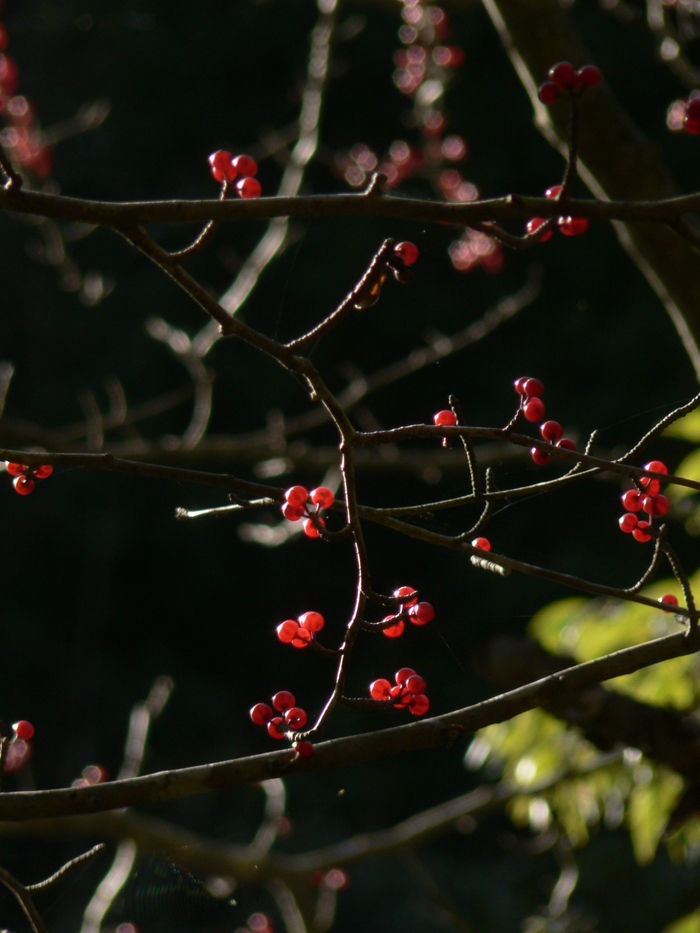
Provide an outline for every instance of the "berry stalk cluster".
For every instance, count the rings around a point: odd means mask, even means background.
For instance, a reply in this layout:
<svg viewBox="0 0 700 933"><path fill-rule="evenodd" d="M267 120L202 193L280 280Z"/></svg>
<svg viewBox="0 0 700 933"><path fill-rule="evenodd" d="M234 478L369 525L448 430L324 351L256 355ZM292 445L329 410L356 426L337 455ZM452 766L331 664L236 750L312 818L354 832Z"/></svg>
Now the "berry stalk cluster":
<svg viewBox="0 0 700 933"><path fill-rule="evenodd" d="M254 177L258 171L258 165L252 158L246 155L240 155L234 156L226 150L220 150L211 154L208 159L211 173L214 179L226 187L236 181L235 189L238 196L244 199L255 199L261 196L262 187L259 181Z"/></svg>
<svg viewBox="0 0 700 933"><path fill-rule="evenodd" d="M13 163L40 179L47 178L51 173L53 157L51 147L45 144L37 120L34 106L27 97L16 93L19 86L19 71L16 61L5 53L8 46L8 35L4 26L0 21L0 115L6 120L7 124L0 134L0 142Z"/></svg>
<svg viewBox="0 0 700 933"><path fill-rule="evenodd" d="M325 487L319 487L309 492L304 486L298 485L285 490L285 502L282 508L282 514L288 521L293 522L304 519L303 531L306 536L313 539L320 537L327 524L320 512L331 508L334 503L334 496L331 490Z"/></svg>
<svg viewBox="0 0 700 933"><path fill-rule="evenodd" d="M271 699L272 707L265 703L257 703L251 709L249 714L252 721L255 725L266 727L269 736L277 741L287 738L293 738L293 734L303 729L307 722L307 713L300 707L296 706L295 696L289 691L283 690L276 693ZM313 753L313 743L303 740L292 740L292 746L296 753L296 757L305 758L310 757Z"/></svg>
<svg viewBox="0 0 700 933"><path fill-rule="evenodd" d="M44 480L51 476L53 472L53 467L48 464L33 468L22 464L11 462L6 462L6 472L13 477L13 486L16 492L22 496L28 496L35 490L35 480Z"/></svg>
<svg viewBox="0 0 700 933"><path fill-rule="evenodd" d="M654 517L662 517L666 515L670 506L668 498L661 494L661 480L646 476L640 478L638 486L622 494L621 498L622 504L626 512L619 520L619 527L624 533L629 534L639 543L647 543L652 540L653 534L651 530ZM655 460L645 464L644 469L657 473L667 475L669 470L663 462ZM639 512L643 512L648 516L648 520L639 518Z"/></svg>

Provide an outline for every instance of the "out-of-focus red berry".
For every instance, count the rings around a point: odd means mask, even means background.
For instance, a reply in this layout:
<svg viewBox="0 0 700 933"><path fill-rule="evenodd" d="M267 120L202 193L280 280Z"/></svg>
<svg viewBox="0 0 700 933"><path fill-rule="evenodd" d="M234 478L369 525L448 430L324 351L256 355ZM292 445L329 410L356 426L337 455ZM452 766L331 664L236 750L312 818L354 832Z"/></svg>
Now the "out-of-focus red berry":
<svg viewBox="0 0 700 933"><path fill-rule="evenodd" d="M33 737L35 733L35 729L31 722L25 720L21 720L14 723L12 727L14 732L18 739L21 739L27 741Z"/></svg>

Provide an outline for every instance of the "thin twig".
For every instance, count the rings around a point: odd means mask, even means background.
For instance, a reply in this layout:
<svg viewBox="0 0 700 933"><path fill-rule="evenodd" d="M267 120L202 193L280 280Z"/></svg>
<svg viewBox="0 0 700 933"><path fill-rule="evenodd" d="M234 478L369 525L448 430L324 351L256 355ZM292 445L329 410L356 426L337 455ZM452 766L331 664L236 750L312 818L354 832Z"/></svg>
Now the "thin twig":
<svg viewBox="0 0 700 933"><path fill-rule="evenodd" d="M71 871L75 868L83 865L92 860L98 855L102 853L106 848L105 843L99 843L88 851L74 858L65 864L56 872L44 881L26 886L26 891L34 893L44 892L62 879Z"/></svg>
<svg viewBox="0 0 700 933"><path fill-rule="evenodd" d="M34 933L48 933L47 929L44 924L34 904L30 893L27 888L23 885L8 872L4 869L0 867L0 883L4 884L11 892L15 896L30 924Z"/></svg>

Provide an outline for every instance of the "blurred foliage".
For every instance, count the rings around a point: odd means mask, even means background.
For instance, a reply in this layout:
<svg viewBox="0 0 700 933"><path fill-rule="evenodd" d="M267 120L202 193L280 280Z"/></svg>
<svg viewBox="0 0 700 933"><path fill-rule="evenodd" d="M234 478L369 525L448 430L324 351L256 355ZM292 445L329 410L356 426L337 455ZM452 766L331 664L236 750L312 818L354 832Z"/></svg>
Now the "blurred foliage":
<svg viewBox="0 0 700 933"><path fill-rule="evenodd" d="M481 731L475 741L480 763L492 758L502 763L504 780L526 791L509 803L509 813L515 824L541 833L554 821L574 847L588 843L591 832L602 826L613 829L624 823L630 833L636 859L643 866L652 862L685 781L669 768L650 761L636 749L624 749L615 761L599 765L600 753L575 729L538 708ZM579 664L617 650L679 631L679 623L670 612L657 611L636 603L568 598L545 607L532 618L527 631L549 652L573 657ZM671 660L610 681L605 686L647 704L688 712L695 708L700 691L700 659L694 655ZM700 820L694 816L666 839L671 858L695 861L700 857ZM683 598L676 580L660 580L640 592L654 600L668 592ZM553 787L533 793L526 793L529 785L553 782ZM690 581L695 591L700 583L700 571ZM476 755L473 745L466 762Z"/></svg>

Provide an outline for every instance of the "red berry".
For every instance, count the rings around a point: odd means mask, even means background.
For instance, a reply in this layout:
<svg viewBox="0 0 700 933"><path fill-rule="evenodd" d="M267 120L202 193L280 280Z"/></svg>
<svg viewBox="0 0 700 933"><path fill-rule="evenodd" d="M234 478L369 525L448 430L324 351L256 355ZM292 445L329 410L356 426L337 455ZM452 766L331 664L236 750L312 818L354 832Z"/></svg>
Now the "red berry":
<svg viewBox="0 0 700 933"><path fill-rule="evenodd" d="M686 119L696 121L700 121L700 97L691 97L688 101L686 107Z"/></svg>
<svg viewBox="0 0 700 933"><path fill-rule="evenodd" d="M35 730L31 722L25 720L21 720L13 724L12 728L17 738L28 741L34 736Z"/></svg>
<svg viewBox="0 0 700 933"><path fill-rule="evenodd" d="M397 638L401 636L404 630L404 622L400 619L393 625L382 629L382 634L388 638ZM396 617L392 616L388 616L382 621L386 621Z"/></svg>
<svg viewBox="0 0 700 933"><path fill-rule="evenodd" d="M427 686L425 680L420 675L414 674L406 679L404 685L409 692L413 695L425 693Z"/></svg>
<svg viewBox="0 0 700 933"><path fill-rule="evenodd" d="M232 159L233 166L238 175L242 178L256 176L258 169L257 163L251 157L244 155L239 155Z"/></svg>
<svg viewBox="0 0 700 933"><path fill-rule="evenodd" d="M669 510L670 504L668 498L662 495L647 495L642 500L642 508L649 516L665 516Z"/></svg>
<svg viewBox="0 0 700 933"><path fill-rule="evenodd" d="M323 886L333 891L338 891L346 889L350 883L348 875L341 869L335 868L327 872L323 879ZM429 7L428 10L438 10L434 7Z"/></svg>
<svg viewBox="0 0 700 933"><path fill-rule="evenodd" d="M644 470L667 475L669 470L663 462L654 460L648 463L644 466ZM640 484L647 488L649 484L654 481L651 477L642 477L640 480Z"/></svg>
<svg viewBox="0 0 700 933"><path fill-rule="evenodd" d="M646 529L650 528L650 523L645 521L639 521L636 527L632 531L632 535L635 540L640 543L646 543L652 539L652 535L648 533Z"/></svg>
<svg viewBox="0 0 700 933"><path fill-rule="evenodd" d="M262 187L260 183L257 179L250 177L243 177L236 184L236 189L239 195L243 199L255 199L259 198L262 192Z"/></svg>
<svg viewBox="0 0 700 933"><path fill-rule="evenodd" d="M279 712L284 713L295 706L295 697L290 691L282 690L275 694L272 698L273 708Z"/></svg>
<svg viewBox="0 0 700 933"><path fill-rule="evenodd" d="M542 420L545 415L545 407L540 398L531 398L523 404L523 413L526 420L532 423L536 423Z"/></svg>
<svg viewBox="0 0 700 933"><path fill-rule="evenodd" d="M476 548L483 551L488 552L491 550L491 543L487 538L483 537L477 537L471 541L471 545Z"/></svg>
<svg viewBox="0 0 700 933"><path fill-rule="evenodd" d="M660 598L660 602L667 605L678 606L678 599L672 594L665 594Z"/></svg>
<svg viewBox="0 0 700 933"><path fill-rule="evenodd" d="M687 116L683 117L683 131L689 135L700 135L700 119L693 119Z"/></svg>
<svg viewBox="0 0 700 933"><path fill-rule="evenodd" d="M461 66L464 62L466 57L464 51L458 47L453 47L437 46L433 52L433 59L437 65L448 68L456 68Z"/></svg>
<svg viewBox="0 0 700 933"><path fill-rule="evenodd" d="M306 725L307 719L307 713L301 708L297 707L293 707L284 712L284 718L285 722L290 729L294 731L299 731Z"/></svg>
<svg viewBox="0 0 700 933"><path fill-rule="evenodd" d="M589 223L586 218L574 218L569 216L560 218L557 223L559 230L563 235L570 236L576 236L584 233L588 230Z"/></svg>
<svg viewBox="0 0 700 933"><path fill-rule="evenodd" d="M315 633L319 632L324 628L325 622L324 617L319 613L312 610L301 615L298 620L301 626L310 632Z"/></svg>
<svg viewBox="0 0 700 933"><path fill-rule="evenodd" d="M293 647L300 650L306 648L313 640L313 634L306 629L301 627L300 626L297 632L290 642Z"/></svg>
<svg viewBox="0 0 700 933"><path fill-rule="evenodd" d="M52 475L53 471L53 466L49 465L42 465L32 471L34 478L38 480L43 480L47 478Z"/></svg>
<svg viewBox="0 0 700 933"><path fill-rule="evenodd" d="M389 681L385 679L379 679L372 682L369 686L369 692L371 697L376 700L384 700L388 699L390 695L391 685Z"/></svg>
<svg viewBox="0 0 700 933"><path fill-rule="evenodd" d="M433 620L435 615L434 610L431 604L427 602L421 602L409 609L408 613L410 620L414 625L421 626L426 624Z"/></svg>
<svg viewBox="0 0 700 933"><path fill-rule="evenodd" d="M26 465L10 462L6 463L6 470L9 475L13 477L17 477L25 474L27 467Z"/></svg>
<svg viewBox="0 0 700 933"><path fill-rule="evenodd" d="M427 697L423 694L419 694L412 697L408 704L410 713L413 715L418 716L424 715L428 710L430 705Z"/></svg>
<svg viewBox="0 0 700 933"><path fill-rule="evenodd" d="M554 82L548 81L539 86L538 93L538 98L545 106L551 106L557 99L559 95L559 90L557 86Z"/></svg>
<svg viewBox="0 0 700 933"><path fill-rule="evenodd" d="M550 420L543 423L540 427L540 432L543 439L548 442L555 443L561 439L563 434L563 428L557 421Z"/></svg>
<svg viewBox="0 0 700 933"><path fill-rule="evenodd" d="M640 478L640 484L644 487L647 495L651 496L655 496L659 495L661 488L661 482L658 480L645 477Z"/></svg>
<svg viewBox="0 0 700 933"><path fill-rule="evenodd" d="M433 421L436 426L455 426L457 423L457 416L450 410L442 410L433 415Z"/></svg>
<svg viewBox="0 0 700 933"><path fill-rule="evenodd" d="M557 447L575 452L576 450L576 445L574 441L565 437L558 441L556 445Z"/></svg>
<svg viewBox="0 0 700 933"><path fill-rule="evenodd" d="M263 913L257 912L248 917L248 929L254 933L271 933L271 922L269 917Z"/></svg>
<svg viewBox="0 0 700 933"><path fill-rule="evenodd" d="M409 678L413 676L417 676L415 670L407 667L403 667L395 673L395 681L398 686L405 686Z"/></svg>
<svg viewBox="0 0 700 933"><path fill-rule="evenodd" d="M236 178L238 173L232 162L232 156L230 152L223 150L219 150L209 156L208 161L209 161L211 173L215 180L219 182L231 182Z"/></svg>
<svg viewBox="0 0 700 933"><path fill-rule="evenodd" d="M319 487L311 491L310 496L313 503L323 509L330 509L334 503L334 495L327 487Z"/></svg>
<svg viewBox="0 0 700 933"><path fill-rule="evenodd" d="M521 395L525 395L525 390L524 388L530 377L519 377L514 383L514 387L517 394Z"/></svg>
<svg viewBox="0 0 700 933"><path fill-rule="evenodd" d="M548 74L549 79L553 82L560 91L567 91L573 88L577 83L577 78L576 71L570 62L560 62L550 68Z"/></svg>
<svg viewBox="0 0 700 933"><path fill-rule="evenodd" d="M548 199L557 199L562 191L562 185L556 185L549 188L545 191L545 197Z"/></svg>
<svg viewBox="0 0 700 933"><path fill-rule="evenodd" d="M304 522L303 527L303 531L306 536L312 539L316 539L319 538L321 533L318 527L325 528L325 523L324 519L317 515L314 520L307 518Z"/></svg>
<svg viewBox="0 0 700 933"><path fill-rule="evenodd" d="M35 486L33 479L24 475L19 475L13 481L13 485L15 490L19 495L26 496L32 493Z"/></svg>
<svg viewBox="0 0 700 933"><path fill-rule="evenodd" d="M639 512L642 508L642 499L640 494L637 490L629 490L622 495L621 499L623 507L629 512Z"/></svg>
<svg viewBox="0 0 700 933"><path fill-rule="evenodd" d="M418 601L418 593L413 587L407 586L401 586L392 593L394 597L401 599L403 608L406 609L415 605Z"/></svg>
<svg viewBox="0 0 700 933"><path fill-rule="evenodd" d="M306 513L304 506L294 506L287 502L282 507L282 514L287 520L292 522L300 520Z"/></svg>
<svg viewBox="0 0 700 933"><path fill-rule="evenodd" d="M309 497L308 491L304 486L297 485L286 490L285 494L285 498L289 505L297 507L305 505Z"/></svg>
<svg viewBox="0 0 700 933"><path fill-rule="evenodd" d="M297 637L299 626L297 622L293 620L287 620L276 627L278 639L283 643L288 644L292 642L295 637Z"/></svg>
<svg viewBox="0 0 700 933"><path fill-rule="evenodd" d="M296 756L302 758L308 758L312 756L314 752L314 748L311 742L304 740L295 742L294 742L292 746L296 753ZM250 920L249 925L250 927Z"/></svg>
<svg viewBox="0 0 700 933"><path fill-rule="evenodd" d="M251 708L249 714L252 721L255 725L264 726L273 718L274 714L270 706L264 703L258 703Z"/></svg>
<svg viewBox="0 0 700 933"><path fill-rule="evenodd" d="M529 235L533 235L548 222L543 218L534 218L528 222L526 226L526 230ZM540 242L544 243L550 239L554 234L551 228L544 231L540 237Z"/></svg>
<svg viewBox="0 0 700 933"><path fill-rule="evenodd" d="M279 740L284 739L284 729L285 725L283 717L275 717L267 723L267 731L271 738Z"/></svg>
<svg viewBox="0 0 700 933"><path fill-rule="evenodd" d="M595 88L602 82L602 75L600 71L596 66L591 65L587 65L578 70L577 75L582 85L589 88Z"/></svg>
<svg viewBox="0 0 700 933"><path fill-rule="evenodd" d="M638 523L638 518L636 514L628 512L619 518L619 528L625 533L631 533L636 527Z"/></svg>
<svg viewBox="0 0 700 933"><path fill-rule="evenodd" d="M531 448L530 452L531 458L536 465L541 466L548 465L551 461L552 457L547 453L537 448Z"/></svg>
<svg viewBox="0 0 700 933"><path fill-rule="evenodd" d="M539 397L543 395L544 391L544 384L539 380L535 378L527 378L524 385L524 393L528 398Z"/></svg>
<svg viewBox="0 0 700 933"><path fill-rule="evenodd" d="M419 256L419 249L412 243L407 241L397 244L394 248L394 253L401 258L404 264L408 266L414 265Z"/></svg>
<svg viewBox="0 0 700 933"><path fill-rule="evenodd" d="M108 777L108 772L102 765L97 764L95 765L89 765L84 768L82 774L86 784L89 786L93 786L106 781Z"/></svg>

